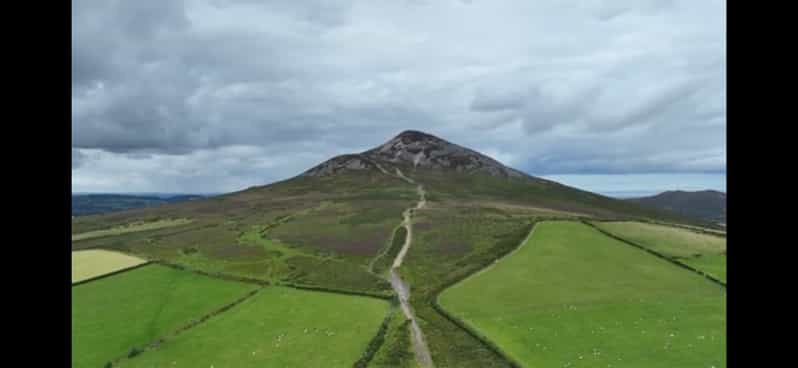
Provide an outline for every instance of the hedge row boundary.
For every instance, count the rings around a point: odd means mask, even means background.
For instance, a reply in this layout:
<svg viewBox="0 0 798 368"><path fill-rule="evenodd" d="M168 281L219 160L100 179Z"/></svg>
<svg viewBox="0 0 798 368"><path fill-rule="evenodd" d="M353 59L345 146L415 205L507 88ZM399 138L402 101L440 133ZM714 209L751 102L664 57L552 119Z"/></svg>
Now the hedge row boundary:
<svg viewBox="0 0 798 368"><path fill-rule="evenodd" d="M674 223L671 223L648 219L640 218L594 218L590 221L601 222L638 222L663 226L682 229L701 234L724 238L728 237L725 231L721 232L721 230L714 231L706 230L707 228L703 228L695 225L691 226ZM580 218L580 220L584 220L584 218Z"/></svg>
<svg viewBox="0 0 798 368"><path fill-rule="evenodd" d="M432 297L430 298L429 302L433 309L443 317L462 329L468 334L485 345L490 350L498 356L504 359L511 367L520 368L524 366L513 358L493 342L463 321L453 315L447 311L439 304L438 299L441 293L447 289L494 264L501 259L511 254L525 244L533 232L537 224L546 221L552 221L563 220L560 218L536 218L531 221L526 235L517 246L502 254L497 255L493 260L481 267L476 268L458 278L454 278L443 283L431 293Z"/></svg>
<svg viewBox="0 0 798 368"><path fill-rule="evenodd" d="M98 280L112 276L146 266L152 264L150 261L146 261L143 263L117 270L104 274L92 277L76 282L72 283L71 286L72 287L78 286L89 282Z"/></svg>
<svg viewBox="0 0 798 368"><path fill-rule="evenodd" d="M657 257L667 261L677 266L696 273L721 286L725 289L727 287L726 283L703 271L678 261L670 257L644 246L618 236L600 228L591 222L582 220L582 222L598 231L604 235L621 242L642 250Z"/></svg>
<svg viewBox="0 0 798 368"><path fill-rule="evenodd" d="M397 311L394 309L384 318L375 336L370 341L365 351L357 361L353 364L353 368L366 368L373 359L377 352L384 344L386 334L390 323Z"/></svg>
<svg viewBox="0 0 798 368"><path fill-rule="evenodd" d="M168 340L176 337L182 333L216 316L227 311L232 308L257 294L264 286L261 286L244 294L244 295L233 301L196 319L192 319L187 323L179 327L175 330L160 337L149 343L144 345L140 348L136 347L131 348L129 353L114 359L106 365L106 367L115 365L124 359L131 359L140 354L141 353L155 349Z"/></svg>
<svg viewBox="0 0 798 368"><path fill-rule="evenodd" d="M279 282L273 283L265 280L236 275L232 275L219 272L209 272L186 267L182 265L162 260L154 260L152 262L183 271L191 272L205 276L220 279L255 284L263 286L279 286L311 291L333 293L354 296L369 297L389 301L396 299L396 297L393 293L387 294L373 293L365 291L361 291L332 288L322 286L301 284L289 282Z"/></svg>

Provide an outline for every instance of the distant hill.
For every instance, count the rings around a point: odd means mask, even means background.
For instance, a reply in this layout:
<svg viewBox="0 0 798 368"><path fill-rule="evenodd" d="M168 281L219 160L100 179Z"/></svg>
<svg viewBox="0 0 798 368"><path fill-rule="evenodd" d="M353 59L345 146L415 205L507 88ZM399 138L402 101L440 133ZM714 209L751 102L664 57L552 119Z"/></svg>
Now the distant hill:
<svg viewBox="0 0 798 368"><path fill-rule="evenodd" d="M646 205L676 213L680 215L725 224L726 220L726 193L712 190L706 190L702 191L668 191L652 196L626 199L641 204Z"/></svg>
<svg viewBox="0 0 798 368"><path fill-rule="evenodd" d="M174 194L170 195L144 194L140 195L136 194L72 194L72 216L80 216L107 213L145 207L153 207L162 205L168 203L173 203L196 199L205 197L205 195L189 194Z"/></svg>

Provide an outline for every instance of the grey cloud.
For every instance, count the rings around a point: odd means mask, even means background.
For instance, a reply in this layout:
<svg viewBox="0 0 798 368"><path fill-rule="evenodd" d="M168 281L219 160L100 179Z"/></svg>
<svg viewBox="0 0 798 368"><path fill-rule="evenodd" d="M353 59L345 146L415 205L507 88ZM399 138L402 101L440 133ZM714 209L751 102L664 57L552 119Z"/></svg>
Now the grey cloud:
<svg viewBox="0 0 798 368"><path fill-rule="evenodd" d="M72 164L72 170L73 170L80 167L86 158L86 155L75 149L72 149L72 156L71 160Z"/></svg>
<svg viewBox="0 0 798 368"><path fill-rule="evenodd" d="M724 2L657 1L519 2L355 1L257 1L253 0L101 1L73 1L72 64L72 129L73 165L82 176L89 171L79 152L104 152L103 160L122 160L132 167L147 162L193 167L185 175L201 171L180 158L235 156L240 163L247 154L266 155L275 160L269 167L269 177L246 174L246 165L231 169L230 175L249 180L279 179L284 173L298 173L327 156L370 148L402 130L419 129L512 159L513 164L536 173L612 172L725 170L725 122L725 13ZM211 173L201 179L227 186L234 181L210 179ZM229 151L235 147L258 147L252 151ZM609 147L627 147L623 152L613 153ZM305 161L289 159L303 152Z"/></svg>

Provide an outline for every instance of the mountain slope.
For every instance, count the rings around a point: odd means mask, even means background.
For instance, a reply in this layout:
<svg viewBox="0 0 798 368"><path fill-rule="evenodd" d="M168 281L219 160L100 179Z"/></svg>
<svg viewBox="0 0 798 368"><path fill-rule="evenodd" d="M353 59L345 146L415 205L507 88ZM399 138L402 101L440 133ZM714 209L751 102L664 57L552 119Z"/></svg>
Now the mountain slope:
<svg viewBox="0 0 798 368"><path fill-rule="evenodd" d="M369 267L380 254L392 254L391 245L404 243L392 239L407 218L412 217L412 244L399 272L413 294L409 301L421 322L435 365L463 367L510 366L505 359L431 308L438 291L459 277L482 268L515 247L527 235L533 223L545 218L585 218L642 219L686 223L691 220L634 203L602 196L529 175L506 166L485 155L422 132L407 131L368 151L334 157L290 179L208 198L99 215L81 216L72 220L73 234L144 222L175 218L188 218L171 227L75 241L71 249L107 248L208 272L264 280L274 284L298 285L383 296L394 295L385 276ZM427 193L424 208L416 208L422 193Z"/></svg>
<svg viewBox="0 0 798 368"><path fill-rule="evenodd" d="M627 199L629 201L676 213L681 215L709 221L724 223L726 222L726 193L712 190L706 190L702 191L667 191L653 196Z"/></svg>
<svg viewBox="0 0 798 368"><path fill-rule="evenodd" d="M589 216L617 217L624 218L639 217L678 222L691 221L680 216L574 188L552 181L532 176L506 166L491 158L477 152L423 132L409 130L401 133L382 145L362 153L337 156L306 171L299 177L326 177L355 172L373 172L382 171L393 173L398 169L426 185L434 199L453 201L496 201L559 210Z"/></svg>

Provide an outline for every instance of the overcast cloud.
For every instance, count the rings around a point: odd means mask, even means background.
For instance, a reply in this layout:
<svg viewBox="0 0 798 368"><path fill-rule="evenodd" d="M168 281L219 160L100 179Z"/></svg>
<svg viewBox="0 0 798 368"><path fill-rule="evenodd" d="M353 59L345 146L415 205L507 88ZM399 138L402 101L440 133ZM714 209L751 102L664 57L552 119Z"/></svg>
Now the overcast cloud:
<svg viewBox="0 0 798 368"><path fill-rule="evenodd" d="M726 173L726 50L724 1L629 0L597 1L408 0L314 1L149 1L75 0L72 9L72 157L73 191L231 191L290 177L334 155L360 151L376 146L405 129L419 129L483 152L507 164L534 175L676 173Z"/></svg>

